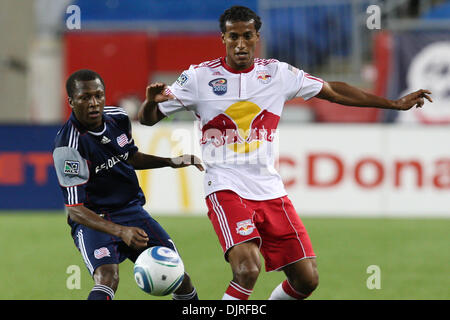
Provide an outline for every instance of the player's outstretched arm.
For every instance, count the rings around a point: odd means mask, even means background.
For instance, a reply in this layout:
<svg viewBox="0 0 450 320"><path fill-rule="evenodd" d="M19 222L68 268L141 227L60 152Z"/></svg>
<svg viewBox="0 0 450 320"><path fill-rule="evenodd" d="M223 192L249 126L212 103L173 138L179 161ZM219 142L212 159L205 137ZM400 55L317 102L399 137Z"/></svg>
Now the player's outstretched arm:
<svg viewBox="0 0 450 320"><path fill-rule="evenodd" d="M177 157L171 158L167 158L150 155L139 152L137 152L126 161L130 164L137 170L153 169L165 167L181 168L193 165L193 166L197 167L200 171L204 171L204 169L199 158L193 155L184 155Z"/></svg>
<svg viewBox="0 0 450 320"><path fill-rule="evenodd" d="M73 221L86 226L92 229L119 237L129 246L136 249L142 249L147 247L148 237L144 230L136 227L129 227L116 224L101 217L91 210L82 205L77 206L68 207L68 212L69 216Z"/></svg>
<svg viewBox="0 0 450 320"><path fill-rule="evenodd" d="M421 89L411 93L397 100L391 100L371 94L342 82L324 82L323 88L316 97L325 100L343 105L361 107L371 107L398 110L408 110L415 106L415 107L419 108L423 106L426 99L431 102L430 91Z"/></svg>
<svg viewBox="0 0 450 320"><path fill-rule="evenodd" d="M138 118L141 124L152 126L164 118L165 116L159 109L157 105L158 103L166 101L174 97L166 91L167 87L165 83L153 83L146 87L146 100L142 104L138 113Z"/></svg>

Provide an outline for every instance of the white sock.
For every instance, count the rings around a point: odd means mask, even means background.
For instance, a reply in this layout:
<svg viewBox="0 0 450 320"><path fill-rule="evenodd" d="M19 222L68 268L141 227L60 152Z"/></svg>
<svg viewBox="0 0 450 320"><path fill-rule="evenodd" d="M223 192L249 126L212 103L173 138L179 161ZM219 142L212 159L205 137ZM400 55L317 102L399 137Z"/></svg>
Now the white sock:
<svg viewBox="0 0 450 320"><path fill-rule="evenodd" d="M230 295L226 293L225 293L222 299L223 300L241 300L237 298Z"/></svg>
<svg viewBox="0 0 450 320"><path fill-rule="evenodd" d="M275 288L269 298L269 300L302 300L308 297L310 295L306 295L297 291L291 286L287 280L285 280Z"/></svg>
<svg viewBox="0 0 450 320"><path fill-rule="evenodd" d="M290 296L283 290L281 282L273 291L270 296L269 299L270 300L296 300L296 299Z"/></svg>

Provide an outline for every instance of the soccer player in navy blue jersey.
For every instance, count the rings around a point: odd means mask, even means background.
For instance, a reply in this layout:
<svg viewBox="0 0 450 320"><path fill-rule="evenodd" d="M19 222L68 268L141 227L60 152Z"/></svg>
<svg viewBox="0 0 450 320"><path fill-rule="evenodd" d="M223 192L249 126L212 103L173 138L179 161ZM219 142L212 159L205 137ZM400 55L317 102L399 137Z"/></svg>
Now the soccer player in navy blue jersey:
<svg viewBox="0 0 450 320"><path fill-rule="evenodd" d="M130 121L124 109L105 105L105 85L100 75L93 71L84 69L75 72L67 79L66 86L69 103L72 109L72 114L56 136L53 155L55 168L68 213L68 223L71 227L71 234L95 283L87 299L113 299L119 283L119 264L127 258L134 262L140 253L148 247L159 245L177 249L165 230L143 208L145 197L139 185L135 170L150 169L165 167L180 168L192 165L196 166L200 171L204 170L200 160L192 155L184 155L174 158L166 158L140 153L133 141ZM188 274L185 275L182 285L173 293L173 298L183 300L199 298Z"/></svg>

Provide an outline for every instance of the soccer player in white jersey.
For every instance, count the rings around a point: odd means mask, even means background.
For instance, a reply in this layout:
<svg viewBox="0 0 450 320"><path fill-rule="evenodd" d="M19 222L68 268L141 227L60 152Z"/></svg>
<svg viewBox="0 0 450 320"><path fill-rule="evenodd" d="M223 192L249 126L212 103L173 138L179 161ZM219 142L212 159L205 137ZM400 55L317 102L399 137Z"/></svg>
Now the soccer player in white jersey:
<svg viewBox="0 0 450 320"><path fill-rule="evenodd" d="M429 90L419 90L394 101L373 95L341 82L326 82L284 62L255 58L254 53L260 34L261 20L252 10L241 6L235 6L226 10L220 18L220 26L226 51L225 57L192 66L181 74L177 81L169 87L162 83L153 83L147 87L147 96L139 112L139 119L142 124L153 125L165 117L181 110L191 110L200 122L202 133L201 141L203 161L206 166L204 185L209 216L224 252L224 256L231 266L233 276L222 299L249 299L261 269L260 251L265 261L266 271L283 271L287 278L273 290L270 299L304 299L314 291L318 284L318 274L315 255L307 232L288 197L279 174L274 169L274 143L275 133L285 102L298 96L306 100L315 97L348 106L373 107L400 110L407 110L415 106L422 107L425 98L431 101Z"/></svg>

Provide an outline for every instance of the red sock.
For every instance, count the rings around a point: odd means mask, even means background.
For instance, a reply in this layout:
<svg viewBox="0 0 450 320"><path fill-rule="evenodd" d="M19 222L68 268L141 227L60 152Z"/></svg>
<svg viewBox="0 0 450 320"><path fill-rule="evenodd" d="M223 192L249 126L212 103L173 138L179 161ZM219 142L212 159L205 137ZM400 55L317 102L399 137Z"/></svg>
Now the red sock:
<svg viewBox="0 0 450 320"><path fill-rule="evenodd" d="M223 297L223 300L248 300L252 292L253 291L245 288L244 288L235 282L231 281Z"/></svg>

